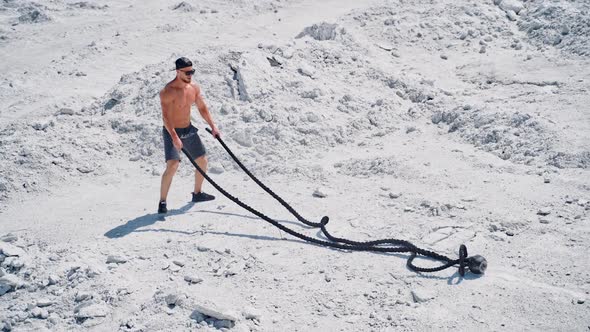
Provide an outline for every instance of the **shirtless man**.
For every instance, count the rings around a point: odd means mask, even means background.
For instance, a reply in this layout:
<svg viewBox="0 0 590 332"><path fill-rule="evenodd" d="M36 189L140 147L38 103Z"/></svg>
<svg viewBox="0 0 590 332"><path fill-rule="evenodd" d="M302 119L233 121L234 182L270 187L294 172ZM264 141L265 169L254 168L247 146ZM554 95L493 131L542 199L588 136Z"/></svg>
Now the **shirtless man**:
<svg viewBox="0 0 590 332"><path fill-rule="evenodd" d="M191 125L190 116L191 106L195 103L201 116L210 126L214 137L220 136L220 132L214 123L200 92L200 87L196 84L191 82L191 77L195 72L189 59L183 57L176 60L176 78L167 84L160 93L160 97L164 124L163 133L166 165L166 169L162 176L161 183L160 200L157 213L167 213L166 199L172 180L178 168L180 160L180 150L184 147L195 160L198 166L206 172L207 166L206 151L197 133L198 129ZM204 177L195 169L195 184L191 202L199 202L213 200L215 197L201 191Z"/></svg>

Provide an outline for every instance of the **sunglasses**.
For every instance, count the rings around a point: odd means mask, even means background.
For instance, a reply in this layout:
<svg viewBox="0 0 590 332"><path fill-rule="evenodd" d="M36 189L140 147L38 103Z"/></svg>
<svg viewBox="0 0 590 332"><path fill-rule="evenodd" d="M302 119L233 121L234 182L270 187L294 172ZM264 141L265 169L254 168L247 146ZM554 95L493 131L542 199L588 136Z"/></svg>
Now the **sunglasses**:
<svg viewBox="0 0 590 332"><path fill-rule="evenodd" d="M196 70L192 69L194 70L185 71L179 70L184 73L188 76L191 76L195 74Z"/></svg>

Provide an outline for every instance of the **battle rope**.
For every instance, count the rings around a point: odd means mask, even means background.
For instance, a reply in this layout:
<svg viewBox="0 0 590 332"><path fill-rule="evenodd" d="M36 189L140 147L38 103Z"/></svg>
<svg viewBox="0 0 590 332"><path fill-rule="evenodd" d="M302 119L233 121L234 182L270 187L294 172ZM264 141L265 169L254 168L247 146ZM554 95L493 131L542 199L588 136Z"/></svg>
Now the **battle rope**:
<svg viewBox="0 0 590 332"><path fill-rule="evenodd" d="M454 260L448 257L426 250L417 247L408 241L395 239L384 239L364 242L360 242L334 237L327 231L326 226L329 220L328 216L324 216L318 224L307 220L301 216L292 207L255 177L239 160L227 146L219 136L214 136L216 138L232 158L249 177L274 198L278 201L301 222L309 226L321 228L323 233L331 242L321 240L301 234L281 224L237 199L222 188L205 173L196 163L188 151L183 148L182 151L197 170L209 182L220 192L235 203L278 228L296 237L312 243L335 248L354 251L371 251L397 253L409 252L410 256L407 261L407 266L412 270L418 272L433 272L440 271L459 264L459 275L464 276L466 266L472 273L479 274L484 273L487 267L487 261L483 257L479 255L468 257L467 249L465 245L461 245L459 251L459 259ZM430 268L418 267L412 263L418 254L427 257L444 262L441 266ZM393 245L396 247L388 247L380 246L387 244ZM211 133L211 129L207 128L207 132Z"/></svg>

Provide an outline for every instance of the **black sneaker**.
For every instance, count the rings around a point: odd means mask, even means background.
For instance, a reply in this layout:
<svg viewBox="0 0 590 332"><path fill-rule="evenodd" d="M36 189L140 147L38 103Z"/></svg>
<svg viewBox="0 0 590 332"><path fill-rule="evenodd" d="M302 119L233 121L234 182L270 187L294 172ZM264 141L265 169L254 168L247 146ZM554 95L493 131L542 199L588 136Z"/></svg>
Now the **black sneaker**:
<svg viewBox="0 0 590 332"><path fill-rule="evenodd" d="M215 196L207 194L203 192L195 193L193 191L192 196L192 202L201 202L213 200L215 199Z"/></svg>
<svg viewBox="0 0 590 332"><path fill-rule="evenodd" d="M160 201L162 202L159 202L158 210L158 214L163 214L167 213L167 205L165 201Z"/></svg>

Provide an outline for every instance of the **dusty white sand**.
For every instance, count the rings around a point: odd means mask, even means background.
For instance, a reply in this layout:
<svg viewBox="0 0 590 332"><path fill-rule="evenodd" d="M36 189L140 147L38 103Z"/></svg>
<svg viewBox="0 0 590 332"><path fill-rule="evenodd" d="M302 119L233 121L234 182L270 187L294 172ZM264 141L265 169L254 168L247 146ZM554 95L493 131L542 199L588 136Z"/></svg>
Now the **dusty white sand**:
<svg viewBox="0 0 590 332"><path fill-rule="evenodd" d="M589 5L583 1L319 1L162 2L158 1L98 2L5 0L0 5L0 282L0 329L8 331L46 330L143 331L165 330L310 331L519 330L584 331L589 330L590 143L590 44ZM307 218L313 221L330 216L329 230L335 235L361 241L386 238L399 238L455 258L460 244L488 259L489 268L485 275L459 277L456 268L430 274L417 274L404 267L408 256L336 251L302 242L248 213L205 184L205 190L219 197L213 202L189 204L193 168L184 161L168 196L170 213L163 218L155 214L163 162L158 92L173 76L172 63L179 55L192 58L207 102L225 140L250 170ZM196 120L209 154L212 177L234 196L297 231L323 239L319 230L306 228L243 174Z"/></svg>

